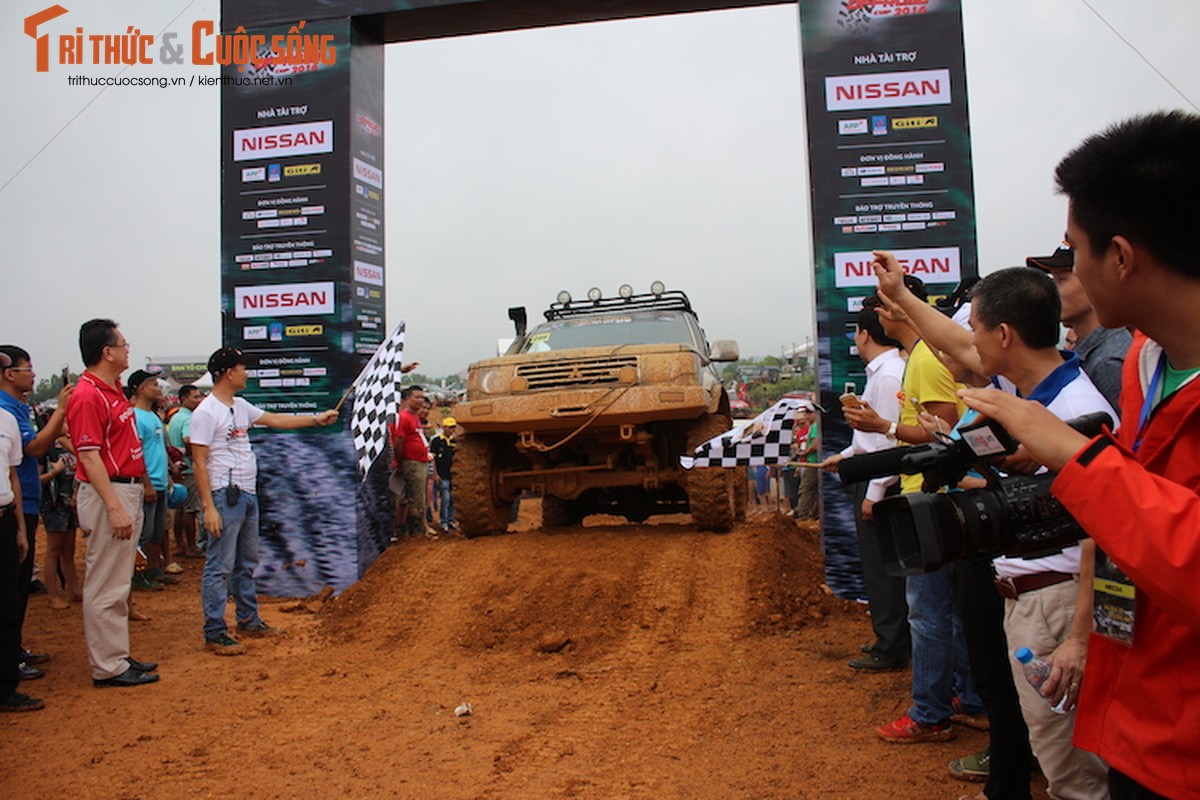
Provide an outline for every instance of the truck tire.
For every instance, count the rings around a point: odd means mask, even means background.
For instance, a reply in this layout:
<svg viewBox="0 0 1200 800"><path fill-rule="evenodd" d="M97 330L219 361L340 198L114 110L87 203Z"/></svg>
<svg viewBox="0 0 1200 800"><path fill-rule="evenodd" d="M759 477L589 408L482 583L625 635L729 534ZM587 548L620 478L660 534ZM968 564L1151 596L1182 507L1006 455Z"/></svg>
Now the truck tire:
<svg viewBox="0 0 1200 800"><path fill-rule="evenodd" d="M542 528L547 530L551 529L569 527L578 525L582 522L583 514L578 500L566 500L546 494L542 499Z"/></svg>
<svg viewBox="0 0 1200 800"><path fill-rule="evenodd" d="M509 521L511 504L499 498L496 493L496 450L498 442L495 437L484 434L470 434L459 437L452 469L452 476L456 519L464 536L468 538L505 532Z"/></svg>
<svg viewBox="0 0 1200 800"><path fill-rule="evenodd" d="M733 528L735 520L735 489L733 483L733 470L720 467L698 467L688 470L686 490L694 524L700 529L717 532L726 532ZM708 414L695 421L689 429L688 442L688 454L704 442L730 429L731 425L729 418L716 414Z"/></svg>

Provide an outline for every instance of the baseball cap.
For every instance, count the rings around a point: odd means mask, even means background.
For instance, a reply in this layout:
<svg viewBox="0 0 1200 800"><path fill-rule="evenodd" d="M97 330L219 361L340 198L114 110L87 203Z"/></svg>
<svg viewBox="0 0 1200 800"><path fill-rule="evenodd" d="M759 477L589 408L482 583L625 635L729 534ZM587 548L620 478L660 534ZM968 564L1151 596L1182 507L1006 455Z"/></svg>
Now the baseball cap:
<svg viewBox="0 0 1200 800"><path fill-rule="evenodd" d="M239 349L230 347L223 347L212 354L208 360L207 367L210 374L215 379L228 370L239 365L245 364L244 354Z"/></svg>
<svg viewBox="0 0 1200 800"><path fill-rule="evenodd" d="M1056 269L1072 269L1074 265L1074 257L1073 250L1065 241L1051 256L1035 256L1026 258L1026 266L1040 269L1047 272Z"/></svg>
<svg viewBox="0 0 1200 800"><path fill-rule="evenodd" d="M455 418L449 416L442 419L442 423L443 427L456 427L457 425Z"/></svg>
<svg viewBox="0 0 1200 800"><path fill-rule="evenodd" d="M128 395L132 396L145 381L158 378L161 374L161 370L157 369L148 370L138 369L133 372L127 380L126 389Z"/></svg>

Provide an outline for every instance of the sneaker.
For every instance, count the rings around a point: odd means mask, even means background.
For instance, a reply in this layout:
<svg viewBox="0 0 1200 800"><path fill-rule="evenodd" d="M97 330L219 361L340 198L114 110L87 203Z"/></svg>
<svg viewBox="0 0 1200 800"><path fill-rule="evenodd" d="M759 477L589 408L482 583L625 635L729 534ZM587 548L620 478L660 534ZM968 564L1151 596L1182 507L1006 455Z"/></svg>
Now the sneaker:
<svg viewBox="0 0 1200 800"><path fill-rule="evenodd" d="M50 655L46 653L34 653L22 648L19 654L18 660L30 665L45 663L50 660Z"/></svg>
<svg viewBox="0 0 1200 800"><path fill-rule="evenodd" d="M271 626L260 619L259 620L247 623L238 622L237 629L240 633L250 636L273 636L281 634L282 630L276 627Z"/></svg>
<svg viewBox="0 0 1200 800"><path fill-rule="evenodd" d="M956 695L952 699L952 714L950 718L950 722L984 732L990 731L990 723L986 712L971 712L966 710L960 698Z"/></svg>
<svg viewBox="0 0 1200 800"><path fill-rule="evenodd" d="M901 744L940 741L945 741L954 737L954 731L948 720L930 725L920 723L905 715L900 718L876 729L876 733L887 742Z"/></svg>
<svg viewBox="0 0 1200 800"><path fill-rule="evenodd" d="M948 766L951 775L959 780L977 782L987 781L990 775L990 746L979 752L950 762Z"/></svg>
<svg viewBox="0 0 1200 800"><path fill-rule="evenodd" d="M170 575L177 575L184 572L184 568L176 561L173 561L164 568L164 572Z"/></svg>
<svg viewBox="0 0 1200 800"><path fill-rule="evenodd" d="M26 681L38 679L44 677L45 673L42 669L36 667L30 666L25 662L18 662L18 675L20 681Z"/></svg>
<svg viewBox="0 0 1200 800"><path fill-rule="evenodd" d="M18 712L33 711L43 709L45 704L43 700L38 698L34 698L19 692L13 692L10 696L0 702L0 712Z"/></svg>
<svg viewBox="0 0 1200 800"><path fill-rule="evenodd" d="M206 649L218 655L227 656L239 655L245 652L245 646L227 634L221 634L215 638L206 639L205 645Z"/></svg>

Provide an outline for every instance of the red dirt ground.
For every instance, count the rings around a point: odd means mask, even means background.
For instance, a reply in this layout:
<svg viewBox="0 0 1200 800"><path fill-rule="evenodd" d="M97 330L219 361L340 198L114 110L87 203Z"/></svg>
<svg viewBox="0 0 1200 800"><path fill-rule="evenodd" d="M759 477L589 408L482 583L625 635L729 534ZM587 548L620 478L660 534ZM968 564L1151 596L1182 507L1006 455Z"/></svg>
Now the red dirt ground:
<svg viewBox="0 0 1200 800"><path fill-rule="evenodd" d="M513 535L481 539L409 540L391 548L357 584L313 614L264 598L264 616L286 633L271 640L252 640L246 655L222 659L202 650L198 590L201 561L190 561L178 587L135 594L136 605L153 620L131 625L134 657L160 661L161 683L136 689L95 689L90 685L78 607L51 611L44 595L32 598L25 644L53 655L44 678L22 687L48 703L44 711L0 716L0 786L30 798L398 798L483 800L489 798L874 799L956 798L979 789L948 776L947 761L982 748L986 735L963 728L952 742L898 747L878 740L873 728L902 714L908 705L908 674L859 675L844 666L870 634L863 606L834 599L824 590L816 529L761 510L727 536L697 533L684 515L639 526L593 517L585 526L547 533L534 529L536 502L526 503ZM474 714L456 718L454 708L469 701Z"/></svg>

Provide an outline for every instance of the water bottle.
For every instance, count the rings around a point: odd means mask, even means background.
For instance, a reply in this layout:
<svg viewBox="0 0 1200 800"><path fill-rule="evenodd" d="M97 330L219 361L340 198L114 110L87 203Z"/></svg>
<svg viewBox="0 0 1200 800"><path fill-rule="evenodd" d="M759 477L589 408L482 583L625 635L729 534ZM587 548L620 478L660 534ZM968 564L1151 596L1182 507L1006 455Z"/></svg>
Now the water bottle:
<svg viewBox="0 0 1200 800"><path fill-rule="evenodd" d="M1035 656L1029 648L1023 647L1014 652L1014 656L1021 665L1025 676L1029 683L1040 693L1043 685L1051 674L1052 666L1047 662L1039 657ZM1061 702L1057 705L1050 706L1053 712L1060 714L1066 713L1064 706L1067 701L1065 693Z"/></svg>

